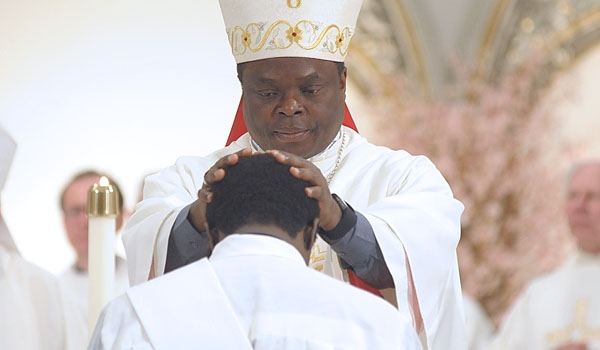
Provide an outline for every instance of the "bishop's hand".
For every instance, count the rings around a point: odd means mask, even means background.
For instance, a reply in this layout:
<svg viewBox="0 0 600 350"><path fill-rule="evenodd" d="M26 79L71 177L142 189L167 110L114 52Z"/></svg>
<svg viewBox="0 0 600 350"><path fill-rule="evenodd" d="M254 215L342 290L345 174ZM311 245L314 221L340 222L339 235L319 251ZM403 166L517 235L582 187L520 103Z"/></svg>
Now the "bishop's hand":
<svg viewBox="0 0 600 350"><path fill-rule="evenodd" d="M197 231L206 231L207 229L205 214L206 210L206 205L212 201L212 193L210 190L210 186L214 183L222 180L225 176L226 168L237 163L240 157L252 156L253 152L250 148L246 148L237 152L230 154L219 159L204 175L203 184L197 194L198 198L192 205L188 215L188 219Z"/></svg>
<svg viewBox="0 0 600 350"><path fill-rule="evenodd" d="M319 169L314 164L299 156L287 152L276 150L270 150L265 152L273 155L280 163L292 166L289 172L294 176L310 183L312 186L306 188L306 193L308 197L318 200L320 211L320 219L319 224L321 229L328 231L334 229L340 221L342 216L342 210L330 192L327 181Z"/></svg>

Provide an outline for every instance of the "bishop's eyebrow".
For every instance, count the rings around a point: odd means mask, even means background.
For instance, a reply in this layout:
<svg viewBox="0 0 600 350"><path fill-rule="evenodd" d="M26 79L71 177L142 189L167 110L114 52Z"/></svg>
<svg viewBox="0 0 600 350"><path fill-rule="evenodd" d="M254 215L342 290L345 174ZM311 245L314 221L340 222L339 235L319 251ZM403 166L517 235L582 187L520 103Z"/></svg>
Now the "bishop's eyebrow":
<svg viewBox="0 0 600 350"><path fill-rule="evenodd" d="M317 72L314 72L302 77L299 77L297 80L298 82L304 84L309 84L317 82L319 82L323 80L321 74ZM259 77L257 80L258 83L269 85L277 85L277 81L274 79L267 77Z"/></svg>
<svg viewBox="0 0 600 350"><path fill-rule="evenodd" d="M321 76L322 75L317 72L315 72L299 79L299 81L306 83L311 83L313 82L322 80Z"/></svg>
<svg viewBox="0 0 600 350"><path fill-rule="evenodd" d="M271 84L271 85L275 84L275 80L270 78L265 77L261 77L256 80L260 83L267 84Z"/></svg>

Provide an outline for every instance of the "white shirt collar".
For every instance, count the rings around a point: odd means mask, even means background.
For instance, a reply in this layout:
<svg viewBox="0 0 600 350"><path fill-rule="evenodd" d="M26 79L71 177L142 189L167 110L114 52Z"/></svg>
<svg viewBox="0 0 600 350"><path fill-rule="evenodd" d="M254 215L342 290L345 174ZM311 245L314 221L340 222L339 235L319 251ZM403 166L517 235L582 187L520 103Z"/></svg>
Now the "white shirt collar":
<svg viewBox="0 0 600 350"><path fill-rule="evenodd" d="M294 261L305 266L307 265L301 254L295 247L281 239L266 235L246 233L232 234L227 236L215 246L209 259L212 261L217 261L221 259L225 259L229 257L243 255L252 255L269 256L283 258Z"/></svg>

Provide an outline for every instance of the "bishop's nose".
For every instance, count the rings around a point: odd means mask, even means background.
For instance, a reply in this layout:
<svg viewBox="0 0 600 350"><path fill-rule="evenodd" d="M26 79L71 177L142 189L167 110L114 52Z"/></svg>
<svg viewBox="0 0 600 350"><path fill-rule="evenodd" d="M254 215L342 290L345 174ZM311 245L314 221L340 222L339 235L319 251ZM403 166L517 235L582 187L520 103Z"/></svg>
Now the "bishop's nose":
<svg viewBox="0 0 600 350"><path fill-rule="evenodd" d="M299 116L304 112L304 108L301 102L299 97L295 94L291 93L283 94L278 107L278 112L281 116L290 117Z"/></svg>

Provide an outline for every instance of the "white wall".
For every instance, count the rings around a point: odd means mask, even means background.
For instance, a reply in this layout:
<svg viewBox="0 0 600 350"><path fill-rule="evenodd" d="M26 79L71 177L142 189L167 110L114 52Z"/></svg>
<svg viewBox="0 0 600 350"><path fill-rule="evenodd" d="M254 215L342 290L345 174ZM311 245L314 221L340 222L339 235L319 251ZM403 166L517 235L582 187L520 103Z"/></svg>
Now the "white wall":
<svg viewBox="0 0 600 350"><path fill-rule="evenodd" d="M2 212L24 257L57 274L74 258L64 235L58 205L59 190L70 175L83 168L93 167L110 172L123 187L128 204L133 205L141 176L149 171L171 165L180 154L204 154L224 144L241 94L217 1L179 0L164 1L154 0L92 1L60 0L0 0L0 121L18 142L17 154L2 196Z"/></svg>

